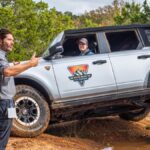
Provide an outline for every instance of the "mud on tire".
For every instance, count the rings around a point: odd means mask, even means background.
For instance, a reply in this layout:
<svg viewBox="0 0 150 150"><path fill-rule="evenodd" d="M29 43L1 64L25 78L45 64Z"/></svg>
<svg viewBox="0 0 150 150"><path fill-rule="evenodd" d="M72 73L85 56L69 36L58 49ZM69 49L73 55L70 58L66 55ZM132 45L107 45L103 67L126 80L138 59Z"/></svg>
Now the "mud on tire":
<svg viewBox="0 0 150 150"><path fill-rule="evenodd" d="M146 108L144 108L140 110L134 111L136 112L131 112L120 114L119 113L120 118L124 119L124 120L139 121L143 119L149 114L150 110L148 107Z"/></svg>
<svg viewBox="0 0 150 150"><path fill-rule="evenodd" d="M45 131L49 123L50 117L50 112L48 104L44 98L40 93L40 92L30 86L24 85L17 85L16 87L17 91L16 95L14 99L16 108L17 116L17 118L13 120L12 134L16 136L25 137L33 137L37 136Z"/></svg>

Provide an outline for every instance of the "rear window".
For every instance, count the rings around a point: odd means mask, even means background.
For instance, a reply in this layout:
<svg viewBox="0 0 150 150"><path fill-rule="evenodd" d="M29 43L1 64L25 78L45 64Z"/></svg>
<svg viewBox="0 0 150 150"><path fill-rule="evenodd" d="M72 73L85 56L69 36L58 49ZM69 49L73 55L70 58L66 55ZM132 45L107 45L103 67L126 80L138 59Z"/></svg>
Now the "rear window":
<svg viewBox="0 0 150 150"><path fill-rule="evenodd" d="M106 37L110 47L110 49L112 52L116 51L131 50L141 49L142 48L139 40L135 31L118 31L120 32L116 31L118 32L109 32L105 33L106 35Z"/></svg>

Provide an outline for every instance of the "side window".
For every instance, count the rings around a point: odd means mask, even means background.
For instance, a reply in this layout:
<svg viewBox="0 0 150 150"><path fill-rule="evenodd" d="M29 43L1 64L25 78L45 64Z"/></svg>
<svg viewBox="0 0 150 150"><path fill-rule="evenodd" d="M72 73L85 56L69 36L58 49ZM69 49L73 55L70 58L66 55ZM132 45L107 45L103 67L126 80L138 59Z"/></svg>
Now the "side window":
<svg viewBox="0 0 150 150"><path fill-rule="evenodd" d="M148 30L145 30L145 33L148 41L150 44L150 29L146 29Z"/></svg>
<svg viewBox="0 0 150 150"><path fill-rule="evenodd" d="M135 31L121 31L117 32L109 32L105 33L106 35L106 37L110 47L110 49L112 52L126 50L132 50L141 49L142 47L142 45L137 36L137 35Z"/></svg>
<svg viewBox="0 0 150 150"><path fill-rule="evenodd" d="M97 41L96 34L91 34L87 35L83 34L85 35L71 36L67 36L66 34L66 36L63 43L64 52L62 54L64 57L67 56L65 57L70 56L78 56L80 55L79 46L78 48L78 43L79 39L84 38L86 38L88 41L88 45L89 49L91 49L94 54L98 53L98 46Z"/></svg>
<svg viewBox="0 0 150 150"><path fill-rule="evenodd" d="M143 29L139 29L141 36L143 40L145 46L150 46L150 28L141 28Z"/></svg>

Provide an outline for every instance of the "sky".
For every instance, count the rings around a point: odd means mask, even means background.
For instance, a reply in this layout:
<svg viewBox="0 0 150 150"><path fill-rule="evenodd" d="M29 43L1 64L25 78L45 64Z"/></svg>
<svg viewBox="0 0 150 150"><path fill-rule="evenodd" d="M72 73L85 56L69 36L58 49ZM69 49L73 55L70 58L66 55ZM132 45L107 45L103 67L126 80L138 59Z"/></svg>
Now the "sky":
<svg viewBox="0 0 150 150"><path fill-rule="evenodd" d="M41 1L48 3L50 8L51 8L55 7L57 11L66 12L64 11L69 11L73 13L74 14L78 15L84 13L86 11L88 11L96 9L99 7L102 7L106 5L111 5L113 1L114 0L35 0L36 2ZM144 0L133 0L138 3L143 3ZM131 0L125 0L123 1L132 2L132 0ZM150 2L150 0L146 0L148 1L149 4Z"/></svg>

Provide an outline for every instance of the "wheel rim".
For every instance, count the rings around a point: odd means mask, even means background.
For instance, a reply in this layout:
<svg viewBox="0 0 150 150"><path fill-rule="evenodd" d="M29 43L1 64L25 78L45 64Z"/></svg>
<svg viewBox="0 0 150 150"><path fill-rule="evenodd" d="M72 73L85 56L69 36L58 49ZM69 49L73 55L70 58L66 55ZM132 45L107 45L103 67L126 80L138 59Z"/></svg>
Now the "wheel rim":
<svg viewBox="0 0 150 150"><path fill-rule="evenodd" d="M40 116L40 109L37 103L33 98L25 96L26 97L21 97L16 100L15 103L16 110L17 116L16 120L21 124L26 126L30 126L36 123Z"/></svg>

